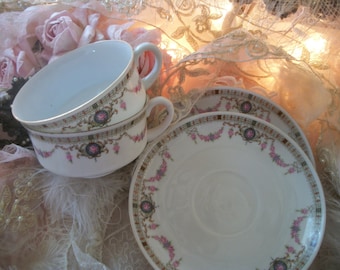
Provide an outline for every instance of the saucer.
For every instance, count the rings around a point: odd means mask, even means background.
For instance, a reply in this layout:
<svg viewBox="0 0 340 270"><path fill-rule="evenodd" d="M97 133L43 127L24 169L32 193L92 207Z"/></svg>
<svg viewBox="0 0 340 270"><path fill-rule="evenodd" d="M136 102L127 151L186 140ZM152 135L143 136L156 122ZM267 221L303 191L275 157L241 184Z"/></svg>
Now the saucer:
<svg viewBox="0 0 340 270"><path fill-rule="evenodd" d="M296 141L309 157L315 166L315 162L312 150L308 141L299 125L289 114L289 113L269 99L255 93L239 88L223 86L213 86L215 87L208 88L200 99L196 102L189 115L195 115L199 113L218 111L225 111L238 112L253 115L275 125Z"/></svg>
<svg viewBox="0 0 340 270"><path fill-rule="evenodd" d="M135 166L129 196L129 213L133 233L142 252L154 269L206 270L283 269L308 269L316 255L322 242L325 226L325 200L321 184L313 165L308 157L295 141L277 127L256 117L240 113L226 112L214 112L195 115L181 121L168 132L148 146L139 158Z"/></svg>

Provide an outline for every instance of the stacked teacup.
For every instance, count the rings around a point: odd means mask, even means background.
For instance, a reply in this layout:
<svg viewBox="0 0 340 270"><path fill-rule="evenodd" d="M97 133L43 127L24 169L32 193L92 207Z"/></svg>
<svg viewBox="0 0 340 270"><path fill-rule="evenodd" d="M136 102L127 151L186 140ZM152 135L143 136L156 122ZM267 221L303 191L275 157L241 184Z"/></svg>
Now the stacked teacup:
<svg viewBox="0 0 340 270"><path fill-rule="evenodd" d="M37 157L42 166L56 174L71 177L93 178L109 174L133 161L144 149L148 141L152 140L163 133L171 123L174 113L174 109L170 100L160 96L151 99L147 97L146 91L155 81L159 75L162 63L162 56L158 47L150 43L143 43L134 48L124 41L106 40L87 45L72 51L55 60L34 75L20 90L13 101L12 108L13 115L27 130L31 139ZM154 107L159 105L165 106L167 115L161 124L155 127L147 129L147 118ZM139 74L137 67L140 56L147 51L154 55L155 63L148 75L142 78Z"/></svg>

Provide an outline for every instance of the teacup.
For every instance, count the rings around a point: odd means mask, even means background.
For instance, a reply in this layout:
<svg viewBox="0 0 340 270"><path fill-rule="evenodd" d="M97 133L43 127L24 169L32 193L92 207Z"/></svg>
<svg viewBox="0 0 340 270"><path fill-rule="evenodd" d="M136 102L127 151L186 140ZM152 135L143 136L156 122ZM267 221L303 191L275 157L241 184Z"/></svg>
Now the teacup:
<svg viewBox="0 0 340 270"><path fill-rule="evenodd" d="M51 133L70 133L94 130L118 123L125 120L139 112L145 106L146 98L146 91L155 81L159 75L162 63L162 56L158 47L150 43L142 43L134 49L127 42L115 40L106 40L93 43L79 48L67 53L46 66L29 79L16 95L12 105L13 116L26 127L33 130ZM147 76L141 78L136 67L140 56L146 51L150 51L154 55L155 61L154 66Z"/></svg>
<svg viewBox="0 0 340 270"><path fill-rule="evenodd" d="M147 103L141 111L134 116L124 121L114 125L97 130L70 134L62 133L63 134L47 133L27 129L38 160L43 167L56 174L68 177L94 178L109 174L133 161L144 149L148 141L152 140L159 136L165 131L172 121L174 113L174 108L171 101L163 97L156 97L147 102ZM151 128L147 128L147 118L154 107L160 105L164 105L167 112L166 116L160 124Z"/></svg>

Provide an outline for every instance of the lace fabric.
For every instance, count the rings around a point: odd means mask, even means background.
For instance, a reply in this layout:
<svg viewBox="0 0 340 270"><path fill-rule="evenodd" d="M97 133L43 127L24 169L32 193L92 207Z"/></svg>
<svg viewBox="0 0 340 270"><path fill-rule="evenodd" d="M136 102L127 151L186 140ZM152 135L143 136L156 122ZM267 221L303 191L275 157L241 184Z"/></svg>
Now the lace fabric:
<svg viewBox="0 0 340 270"><path fill-rule="evenodd" d="M340 237L338 230L340 219L339 134L339 58L339 4L335 1L290 1L293 5L283 4L289 1L232 1L235 9L227 13L225 1L102 1L99 7L96 1L89 1L85 7L100 11L109 19L134 20L144 27L160 29L162 33L162 45L172 54L171 67L162 71L160 78L148 92L150 96L162 95L172 99L176 112L175 123L186 116L207 87L221 85L241 87L260 94L283 106L298 122L306 133L316 158L317 168L327 198L327 227L324 241L312 269L339 269ZM131 230L127 207L128 190L134 163L109 176L91 181L87 179L69 179L56 176L42 169L35 159L33 152L17 145L26 140L27 136L14 141L15 145L4 147L0 156L0 267L7 269L152 269L138 247ZM309 37L322 33L328 45L317 55L306 45ZM4 11L22 9L42 2L0 1ZM160 109L149 118L150 125L157 124L164 116L164 112ZM80 3L71 1L65 6L76 6ZM6 139L4 146L12 140ZM282 3L275 6L273 2ZM296 82L297 76L301 82Z"/></svg>
<svg viewBox="0 0 340 270"><path fill-rule="evenodd" d="M6 156L6 168L15 167L25 162L29 166L14 173L2 170L1 181L0 238L1 245L0 254L0 267L18 269L151 269L148 263L140 251L131 230L127 207L129 179L125 179L131 172L131 166L126 168L114 176L104 177L91 182L87 179L69 179L55 176L40 168L36 161L32 152L18 146L12 145L1 150L2 156ZM78 211L82 213L74 213Z"/></svg>
<svg viewBox="0 0 340 270"><path fill-rule="evenodd" d="M111 269L126 269L151 270L152 268L139 250L139 248L134 238L130 224L128 213L128 192L123 192L119 201L119 207L116 208L111 218L110 223L107 228L106 238L104 242L103 256L103 260L106 264L111 266Z"/></svg>

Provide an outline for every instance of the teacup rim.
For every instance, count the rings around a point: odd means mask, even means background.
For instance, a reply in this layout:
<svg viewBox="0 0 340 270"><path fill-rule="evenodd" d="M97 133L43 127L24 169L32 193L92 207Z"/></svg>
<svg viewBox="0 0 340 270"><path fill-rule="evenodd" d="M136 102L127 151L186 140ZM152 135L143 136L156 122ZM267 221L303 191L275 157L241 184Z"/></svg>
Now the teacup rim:
<svg viewBox="0 0 340 270"><path fill-rule="evenodd" d="M111 89L112 89L123 80L133 65L133 47L127 42L123 40L102 40L93 42L66 53L62 56L44 67L36 73L30 78L27 81L21 88L15 97L11 105L11 109L13 117L18 121L23 124L32 126L36 126L47 125L53 123L53 122L62 120L75 114L82 110L87 108L94 104L99 100L109 93ZM48 72L52 69L60 62L65 60L62 58L73 56L71 55L79 53L79 50L87 50L92 47L96 46L102 43L120 43L126 45L130 50L132 56L129 62L122 73L115 80L110 83L99 93L80 105L73 108L65 112L47 118L43 118L38 120L25 120L18 116L16 112L20 111L20 107L18 103L18 99L20 98L20 92L27 91L26 89L30 87L31 84L37 81Z"/></svg>

